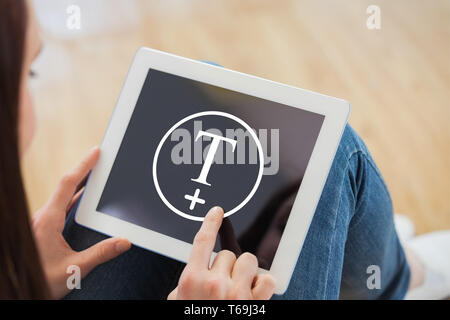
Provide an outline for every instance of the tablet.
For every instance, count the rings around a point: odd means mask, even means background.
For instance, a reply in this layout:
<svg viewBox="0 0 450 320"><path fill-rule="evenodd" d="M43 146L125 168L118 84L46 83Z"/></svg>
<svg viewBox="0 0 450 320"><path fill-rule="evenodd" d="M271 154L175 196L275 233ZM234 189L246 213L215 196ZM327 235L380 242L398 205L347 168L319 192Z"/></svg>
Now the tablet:
<svg viewBox="0 0 450 320"><path fill-rule="evenodd" d="M238 254L247 251L253 253L259 260L259 272L272 274L276 280L276 293L281 295L287 288L322 191L349 114L349 103L343 100L278 83L213 65L142 47L136 53L101 145L101 156L90 176L75 217L77 223L108 235L125 237L136 245L183 262L188 260L193 240L207 211L217 205L224 208L225 216L212 258L220 249L228 249Z"/></svg>

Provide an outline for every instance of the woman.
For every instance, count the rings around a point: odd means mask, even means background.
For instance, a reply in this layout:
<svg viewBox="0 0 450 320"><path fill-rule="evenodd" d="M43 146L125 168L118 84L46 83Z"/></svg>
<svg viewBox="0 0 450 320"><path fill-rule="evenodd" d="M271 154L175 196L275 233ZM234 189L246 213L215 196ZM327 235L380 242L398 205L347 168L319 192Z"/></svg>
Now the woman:
<svg viewBox="0 0 450 320"><path fill-rule="evenodd" d="M20 168L20 156L24 154L33 136L34 120L32 104L27 85L31 65L41 47L37 23L32 10L24 0L1 0L0 5L0 252L0 298L112 298L227 299L268 299L273 295L274 279L267 275L256 275L257 261L253 255L246 253L237 257L227 250L219 252L210 269L208 265L224 212L219 208L211 209L195 239L193 249L187 266L172 260L130 245L126 239L116 238L104 239L104 236L75 224L73 218L76 204L80 194L79 188L99 157L99 148L94 148L79 165L62 179L55 193L44 207L35 214L30 222ZM340 298L403 298L408 289L430 288L426 275L433 269L416 258L406 258L394 227L391 200L386 186L365 145L351 128L347 127L344 134L287 292L283 297L292 299L311 298L335 299ZM69 291L66 284L67 276L66 270L69 265L79 265L83 279L81 290ZM382 283L374 288L367 285L367 271L369 266L378 266ZM292 203L291 196L273 210L282 217ZM272 237L279 236L276 228L268 229ZM420 245L416 251L420 255Z"/></svg>
<svg viewBox="0 0 450 320"><path fill-rule="evenodd" d="M99 148L94 148L77 167L67 174L61 181L55 193L43 208L36 213L31 224L20 169L20 156L24 154L32 139L34 128L34 118L32 102L27 85L32 63L39 53L41 44L38 33L39 28L31 7L24 0L1 0L0 5L0 131L0 271L0 298L40 299L45 298L61 298L69 292L66 283L68 266L75 265L80 267L82 276L85 276L98 265L112 259L130 249L131 245L127 239L113 238L102 241L80 252L73 251L62 235L66 214L77 200L80 194L77 188L81 184L95 164L99 156ZM180 280L179 285L172 293L170 298L188 299L200 299L209 297L212 292L218 298L269 299L274 291L274 281L269 275L256 275L257 267L256 258L250 254L245 254L236 259L227 251L219 253L212 267L208 268L209 260L223 216L223 211L219 208L213 208L207 215L203 224L194 241L194 245L190 259ZM235 272L229 275L231 268Z"/></svg>

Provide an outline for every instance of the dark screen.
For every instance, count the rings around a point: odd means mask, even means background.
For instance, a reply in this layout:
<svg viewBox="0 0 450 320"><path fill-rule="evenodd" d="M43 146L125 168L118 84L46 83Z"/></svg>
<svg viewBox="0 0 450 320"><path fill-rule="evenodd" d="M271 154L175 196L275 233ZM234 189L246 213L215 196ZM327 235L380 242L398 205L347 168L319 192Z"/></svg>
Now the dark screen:
<svg viewBox="0 0 450 320"><path fill-rule="evenodd" d="M152 170L156 150L163 137L175 124L189 116L206 111L222 112L239 118L252 129L260 142L264 157L264 173L255 193L242 208L224 220L215 249L229 249L238 254L247 250L256 255L262 268L269 269L291 210L293 202L307 166L324 118L318 114L151 69L149 71L96 210L101 212L186 242L191 243L202 222L181 217L164 203L155 186ZM260 160L256 141L243 124L221 114L210 114L188 120L172 131L162 145L156 161L156 173L159 187L167 202L180 211L192 217L203 217L211 207L218 205L228 212L243 202L255 185L260 167ZM209 169L205 170L208 155L213 156ZM212 146L216 140L216 149Z"/></svg>

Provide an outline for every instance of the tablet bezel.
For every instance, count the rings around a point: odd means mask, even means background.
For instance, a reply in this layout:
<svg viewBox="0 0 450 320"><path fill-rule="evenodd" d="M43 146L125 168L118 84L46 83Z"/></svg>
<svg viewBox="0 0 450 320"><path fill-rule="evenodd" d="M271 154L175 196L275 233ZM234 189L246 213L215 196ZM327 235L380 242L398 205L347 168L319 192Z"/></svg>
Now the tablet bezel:
<svg viewBox="0 0 450 320"><path fill-rule="evenodd" d="M320 114L325 117L299 189L291 212L270 269L266 270L259 268L259 272L272 274L277 279L275 293L281 294L286 291L327 177L350 112L350 106L347 101L271 81L213 65L147 48L140 48L135 55L120 94L101 145L101 154L98 162L90 176L75 216L75 221L79 224L107 235L125 237L136 245L183 262L187 261L191 250L192 244L162 234L97 211L95 211L138 99L149 70L153 69L279 103Z"/></svg>

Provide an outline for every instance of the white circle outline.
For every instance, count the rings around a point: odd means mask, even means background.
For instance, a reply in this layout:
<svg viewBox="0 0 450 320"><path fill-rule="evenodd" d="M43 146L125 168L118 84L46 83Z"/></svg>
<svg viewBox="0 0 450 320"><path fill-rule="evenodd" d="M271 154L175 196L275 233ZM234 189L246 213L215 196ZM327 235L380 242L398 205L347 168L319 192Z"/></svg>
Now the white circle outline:
<svg viewBox="0 0 450 320"><path fill-rule="evenodd" d="M153 180L157 193L166 206L174 212L182 217L195 221L203 221L204 217L193 216L185 213L174 207L165 197L160 188L157 176L157 162L161 148L171 133L181 125L189 120L203 116L214 115L225 117L233 120L239 123L249 131L257 146L260 162L258 176L252 189L245 199L237 206L224 214L224 217L228 217L235 213L247 204L247 203L253 196L258 188L262 178L264 166L264 157L261 143L260 143L259 139L253 129L243 120L231 114L219 111L205 111L203 112L195 113L180 120L168 130L161 140L156 150L153 161L152 170Z"/></svg>

